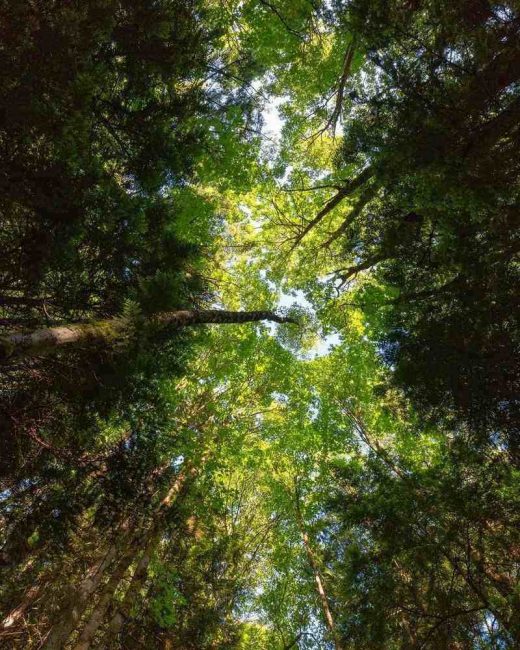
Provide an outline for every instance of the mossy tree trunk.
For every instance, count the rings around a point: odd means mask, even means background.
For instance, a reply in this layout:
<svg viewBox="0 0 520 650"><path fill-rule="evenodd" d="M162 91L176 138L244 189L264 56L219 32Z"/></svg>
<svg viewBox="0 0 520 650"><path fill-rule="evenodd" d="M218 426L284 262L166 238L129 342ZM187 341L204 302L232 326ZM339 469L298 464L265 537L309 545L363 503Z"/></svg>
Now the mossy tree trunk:
<svg viewBox="0 0 520 650"><path fill-rule="evenodd" d="M116 317L89 323L80 323L46 328L24 333L12 333L0 338L0 363L6 363L15 358L37 356L67 346L80 346L91 343L100 344L111 344L119 342L132 331L133 323L128 319ZM176 311L160 313L150 317L148 324L161 327L184 327L202 324L235 324L267 320L280 323L295 322L290 318L268 311L189 310L178 310Z"/></svg>

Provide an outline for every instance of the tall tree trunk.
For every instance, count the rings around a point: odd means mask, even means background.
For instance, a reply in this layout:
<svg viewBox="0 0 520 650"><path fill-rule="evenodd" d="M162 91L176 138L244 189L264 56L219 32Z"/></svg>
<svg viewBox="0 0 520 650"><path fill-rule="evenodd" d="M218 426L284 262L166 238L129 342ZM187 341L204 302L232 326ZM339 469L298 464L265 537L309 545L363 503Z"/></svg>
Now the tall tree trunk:
<svg viewBox="0 0 520 650"><path fill-rule="evenodd" d="M52 302L52 298L48 297L36 298L32 297L16 296L9 296L4 294L0 294L0 306L10 306L8 307L17 306L40 307L46 302Z"/></svg>
<svg viewBox="0 0 520 650"><path fill-rule="evenodd" d="M198 467L187 461L186 466L181 470L161 501L148 535L148 540L132 577L130 584L121 604L112 615L107 633L107 642L115 639L119 634L126 618L128 618L133 604L137 600L139 592L147 577L147 570L154 551L161 538L163 520L166 514L170 514L177 501L177 497L186 486L189 480L193 480L199 474L209 455L208 451L201 457Z"/></svg>
<svg viewBox="0 0 520 650"><path fill-rule="evenodd" d="M88 323L80 323L41 329L26 333L13 333L9 335L0 337L0 363L5 363L12 357L34 356L66 346L75 344L96 343L107 344L119 341L131 331L131 322L127 319L119 317ZM156 314L149 319L150 324L162 327L183 327L200 324L234 324L267 320L281 323L296 322L292 319L269 311L237 311L215 310L178 310Z"/></svg>
<svg viewBox="0 0 520 650"><path fill-rule="evenodd" d="M343 648L334 620L320 570L318 561L309 538L301 512L298 494L296 491L295 502L296 517L302 540L309 564L315 579L316 587L324 617L325 624L329 632L334 645L335 650L343 650Z"/></svg>
<svg viewBox="0 0 520 650"><path fill-rule="evenodd" d="M25 593L20 603L5 616L0 625L0 639L3 632L14 626L23 616L26 610L30 608L41 594L44 586L42 583L38 583L38 584L31 586Z"/></svg>
<svg viewBox="0 0 520 650"><path fill-rule="evenodd" d="M52 629L41 650L61 650L65 645L78 626L91 598L98 589L104 576L115 558L119 547L121 554L121 560L117 561L109 580L102 590L101 595L82 632L76 648L88 648L104 618L115 591L119 585L135 556L132 545L139 537L133 535L117 548L114 544L105 557L92 569L71 598L71 602L62 614L61 619ZM175 504L177 497L186 484L188 479L194 478L200 472L200 467L194 466L191 462L187 462L185 467L180 471L160 503L150 530L147 539L154 539L156 543L161 531L164 517ZM200 466L205 462L206 454L201 460ZM125 522L124 527L128 527L129 522Z"/></svg>
<svg viewBox="0 0 520 650"><path fill-rule="evenodd" d="M116 565L108 581L102 590L99 599L90 615L86 624L81 633L77 643L74 645L73 650L88 650L90 647L98 629L102 625L106 613L111 603L113 596L124 577L132 562L134 556L131 551L127 551Z"/></svg>
<svg viewBox="0 0 520 650"><path fill-rule="evenodd" d="M72 594L70 603L67 606L59 622L51 628L51 630L42 646L42 650L61 650L78 624L88 604L90 598L97 589L104 575L106 570L116 556L117 547L112 544L107 553L90 570L79 586Z"/></svg>
<svg viewBox="0 0 520 650"><path fill-rule="evenodd" d="M137 565L121 604L117 606L110 620L105 641L109 647L111 641L117 639L125 621L130 615L132 607L138 598L141 589L148 577L148 567L153 553L160 540L160 532L156 533L154 525L151 536L145 548Z"/></svg>

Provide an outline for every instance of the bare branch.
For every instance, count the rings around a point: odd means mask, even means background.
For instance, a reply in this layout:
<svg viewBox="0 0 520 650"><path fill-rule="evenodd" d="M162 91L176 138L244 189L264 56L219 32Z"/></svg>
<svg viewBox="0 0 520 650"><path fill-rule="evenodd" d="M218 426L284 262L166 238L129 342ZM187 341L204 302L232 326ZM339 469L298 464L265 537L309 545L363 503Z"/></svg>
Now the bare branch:
<svg viewBox="0 0 520 650"><path fill-rule="evenodd" d="M338 184L321 184L310 187L292 188L282 188L282 191L287 193L300 192L314 191L322 189L335 189L341 192L342 186Z"/></svg>
<svg viewBox="0 0 520 650"><path fill-rule="evenodd" d="M335 132L342 108L346 84L350 75L353 57L355 51L354 46L354 38L347 48L345 54L342 74L338 85L338 89L336 95L336 101L334 110L328 122L328 127L332 129L332 134L335 135Z"/></svg>
<svg viewBox="0 0 520 650"><path fill-rule="evenodd" d="M337 289L341 289L352 277L356 276L359 272L370 269L378 263L388 258L388 255L382 253L368 258L359 264L342 269L337 269L334 273L341 283Z"/></svg>
<svg viewBox="0 0 520 650"><path fill-rule="evenodd" d="M344 234L353 221L357 218L365 206L373 197L377 191L377 187L374 185L365 190L352 210L336 231L335 231L323 245L324 249L328 247L337 239Z"/></svg>
<svg viewBox="0 0 520 650"><path fill-rule="evenodd" d="M323 220L323 218L333 210L342 200L361 186L372 176L373 172L370 167L368 167L356 177L350 181L333 196L320 211L305 227L297 237L291 249L291 252L298 246L303 239L310 231L314 227Z"/></svg>
<svg viewBox="0 0 520 650"><path fill-rule="evenodd" d="M330 129L334 138L338 121L341 115L345 91L346 84L350 75L353 58L355 51L354 47L355 43L354 38L349 44L344 55L342 71L337 87L330 96L336 95L335 105L332 113L325 125L309 138L313 141L328 130Z"/></svg>

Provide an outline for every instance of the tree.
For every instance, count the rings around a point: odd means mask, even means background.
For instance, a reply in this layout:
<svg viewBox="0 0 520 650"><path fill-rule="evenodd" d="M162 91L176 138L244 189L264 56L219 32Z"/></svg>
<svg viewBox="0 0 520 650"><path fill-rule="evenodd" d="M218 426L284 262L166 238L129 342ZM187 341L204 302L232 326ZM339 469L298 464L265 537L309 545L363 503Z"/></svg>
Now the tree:
<svg viewBox="0 0 520 650"><path fill-rule="evenodd" d="M139 278L152 278L161 265L165 273L178 275L180 260L190 252L166 232L172 217L172 200L161 195L160 188L167 184L184 185L202 137L194 117L204 111L204 98L197 86L205 71L206 51L202 26L196 19L196 4L169 0L150 6L145 3L93 3L81 8L65 8L55 5L39 8L17 1L1 16L7 46L3 54L2 123L3 158L1 219L3 255L1 274L2 290L28 301L47 295L47 309L52 318L117 313L129 291L138 290ZM163 268L176 258L173 268Z"/></svg>
<svg viewBox="0 0 520 650"><path fill-rule="evenodd" d="M484 436L499 431L515 455L518 417L518 376L515 359L518 351L517 286L518 160L518 13L510 3L499 7L486 2L460 2L454 8L442 2L407 3L351 2L341 17L348 30L355 34L359 48L367 54L363 77L353 76L342 108L345 130L336 172L314 187L321 197L330 188L326 205L296 230L292 245L304 245L311 230L317 229L318 237L307 244L344 261L330 267L331 283L340 290L353 285L370 269L374 278L394 291L391 299L374 304L370 292L361 290L357 298L371 313L378 307L386 319L378 334L387 362L395 367L394 380L409 392L423 412L439 418L456 416Z"/></svg>
<svg viewBox="0 0 520 650"><path fill-rule="evenodd" d="M12 356L29 355L34 355L45 351L59 348L66 345L80 345L88 342L118 344L131 330L132 324L128 319L120 318L85 324L73 324L44 329L27 334L23 333L11 335L3 338L1 342L3 350L3 359L7 362ZM177 310L179 311L156 314L150 318L150 325L163 328L182 327L199 324L213 324L255 322L265 320L273 321L279 323L297 323L291 316L281 316L269 311L249 311L235 312L223 310Z"/></svg>
<svg viewBox="0 0 520 650"><path fill-rule="evenodd" d="M517 457L515 265L518 174L518 13L511 3L406 1L220 0L95 1L86 4L11 3L0 16L4 38L0 138L5 155L0 166L0 243L5 254L0 263L0 648L279 650L458 648L493 650L518 646L519 504ZM194 327L249 322L254 327Z"/></svg>

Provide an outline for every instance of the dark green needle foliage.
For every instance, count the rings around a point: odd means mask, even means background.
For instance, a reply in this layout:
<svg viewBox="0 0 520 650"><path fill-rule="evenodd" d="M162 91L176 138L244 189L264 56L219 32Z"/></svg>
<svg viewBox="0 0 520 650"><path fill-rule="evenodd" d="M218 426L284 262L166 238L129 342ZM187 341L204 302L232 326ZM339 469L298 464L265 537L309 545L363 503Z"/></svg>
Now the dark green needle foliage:
<svg viewBox="0 0 520 650"><path fill-rule="evenodd" d="M351 100L341 159L346 170L366 165L371 171L366 184L380 188L377 197L366 206L363 217L352 222L341 243L365 268L379 264L377 275L399 291L390 307L384 342L387 359L395 366L395 378L426 412L439 416L456 416L471 424L475 431L500 434L514 451L518 434L518 273L519 191L520 27L518 9L514 4L467 0L456 2L353 2L347 8L347 20L366 52L372 81Z"/></svg>
<svg viewBox="0 0 520 650"><path fill-rule="evenodd" d="M518 541L518 505L517 472L498 462L490 462L461 441L453 449L445 449L437 464L422 471L414 471L398 465L392 470L375 455L363 469L354 463L337 469L337 475L341 488L330 502L329 516L335 524L331 554L338 579L339 620L347 647L394 648L436 648L465 647L511 647L519 632L516 611L518 607L514 562L508 562L502 554L506 548L513 558Z"/></svg>
<svg viewBox="0 0 520 650"><path fill-rule="evenodd" d="M201 84L208 49L206 28L197 20L197 5L189 2L101 2L4 3L1 14L1 164L0 234L3 253L0 268L2 326L10 330L120 314L133 309L144 314L154 310L190 306L203 288L196 273L188 274L186 268L197 263L197 249L174 236L175 219L180 208L170 189L185 186L203 137L199 117L206 112ZM88 410L94 400L102 410L117 408L120 399L134 400L143 376L157 371L157 352L137 341L127 356L114 355L112 351L79 353L72 360L40 365L36 377L26 365L9 370L3 383L2 428L9 432L3 457L9 463L28 452L26 443L12 440L18 421L46 422L51 412L66 417L67 401L76 417ZM171 341L163 346L158 365L172 372L180 353Z"/></svg>
<svg viewBox="0 0 520 650"><path fill-rule="evenodd" d="M192 306L204 288L195 270L200 256L197 248L173 235L180 206L173 190L185 187L204 138L199 118L205 114L205 95L201 89L209 42L195 3L168 1L161 2L5 2L0 9L0 105L0 194L0 291L1 327L10 331L122 314L136 320L154 310ZM148 341L144 332L119 349L83 349L61 359L14 363L2 371L0 418L1 471L3 490L3 603L20 598L32 573L14 580L27 558L43 552L44 564L34 563L35 570L66 553L79 522L91 511L99 531L117 528L131 504L145 503L150 486L146 479L159 465L165 449L161 439L168 410L158 379L177 375L184 364L186 336L170 336L168 341Z"/></svg>
<svg viewBox="0 0 520 650"><path fill-rule="evenodd" d="M185 183L201 134L194 117L202 111L200 81L205 55L203 28L195 20L196 5L182 2L128 2L48 3L43 6L25 2L6 3L2 13L2 196L1 215L3 226L2 290L22 292L24 298L49 297L48 311L53 316L91 312L112 313L120 308L125 286L136 286L138 276L148 277L161 268L162 256L184 259L187 252L163 236L174 207L160 189Z"/></svg>
<svg viewBox="0 0 520 650"><path fill-rule="evenodd" d="M520 575L519 413L520 15L517 3L479 0L0 0L0 650L501 650L519 647Z"/></svg>

